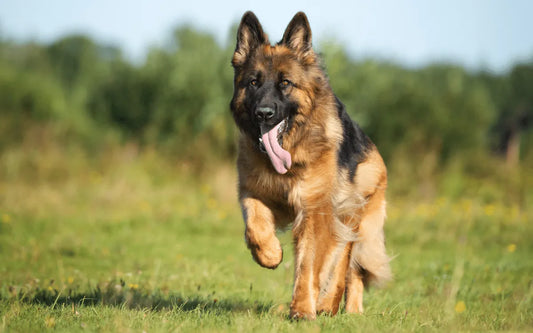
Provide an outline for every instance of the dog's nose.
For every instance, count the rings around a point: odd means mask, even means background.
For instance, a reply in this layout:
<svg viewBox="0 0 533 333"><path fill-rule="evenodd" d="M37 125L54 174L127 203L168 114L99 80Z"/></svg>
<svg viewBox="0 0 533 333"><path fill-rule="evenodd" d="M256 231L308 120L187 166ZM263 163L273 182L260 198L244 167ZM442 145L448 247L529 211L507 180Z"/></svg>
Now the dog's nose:
<svg viewBox="0 0 533 333"><path fill-rule="evenodd" d="M275 110L271 107L258 107L255 112L255 114L259 121L260 120L265 121L271 119L275 114Z"/></svg>

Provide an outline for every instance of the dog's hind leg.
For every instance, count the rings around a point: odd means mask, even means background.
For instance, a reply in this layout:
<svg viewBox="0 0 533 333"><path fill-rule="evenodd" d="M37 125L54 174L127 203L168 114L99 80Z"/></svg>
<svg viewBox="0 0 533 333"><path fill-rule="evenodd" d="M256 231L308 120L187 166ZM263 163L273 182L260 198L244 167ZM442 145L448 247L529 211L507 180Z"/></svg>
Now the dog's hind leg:
<svg viewBox="0 0 533 333"><path fill-rule="evenodd" d="M281 246L279 241L275 234L275 224L273 212L262 202L254 198L245 197L241 199L241 206L246 227L245 230L245 240L247 245L250 250L255 261L262 266L268 268L273 269L277 267L282 260L283 255Z"/></svg>
<svg viewBox="0 0 533 333"><path fill-rule="evenodd" d="M352 265L351 264L347 271L346 278L345 310L348 313L363 313L363 294L364 290L363 275L359 268Z"/></svg>
<svg viewBox="0 0 533 333"><path fill-rule="evenodd" d="M346 287L345 306L348 313L359 313L363 311L363 293L364 287L371 283L380 284L390 279L391 275L389 264L390 260L386 253L383 227L385 216L385 204L384 189L378 188L374 194L369 198L365 206L362 218L358 230L358 239L354 244L351 253L351 258L346 277L347 284Z"/></svg>

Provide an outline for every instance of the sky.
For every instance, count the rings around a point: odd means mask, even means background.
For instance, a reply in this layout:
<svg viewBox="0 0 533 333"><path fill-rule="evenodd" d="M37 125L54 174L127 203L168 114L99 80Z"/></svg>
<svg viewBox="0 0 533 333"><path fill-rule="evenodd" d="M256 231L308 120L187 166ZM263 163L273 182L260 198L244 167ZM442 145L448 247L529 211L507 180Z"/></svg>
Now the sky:
<svg viewBox="0 0 533 333"><path fill-rule="evenodd" d="M315 45L332 38L346 48L354 58L375 57L396 62L411 67L419 67L435 61L443 61L459 64L473 70L485 69L500 72L508 71L515 62L533 60L533 0L448 0L444 1L414 0L363 0L341 1L337 0L305 1L300 0L236 1L202 0L0 0L0 37L8 40L49 43L63 36L74 33L87 34L98 41L120 47L129 58L135 61L142 61L150 47L163 45L175 27L186 23L213 34L221 44L233 43L235 36L229 36L232 25L237 24L245 10L254 10L273 43L279 41L287 24L296 12L303 11L307 14L313 33L313 41Z"/></svg>

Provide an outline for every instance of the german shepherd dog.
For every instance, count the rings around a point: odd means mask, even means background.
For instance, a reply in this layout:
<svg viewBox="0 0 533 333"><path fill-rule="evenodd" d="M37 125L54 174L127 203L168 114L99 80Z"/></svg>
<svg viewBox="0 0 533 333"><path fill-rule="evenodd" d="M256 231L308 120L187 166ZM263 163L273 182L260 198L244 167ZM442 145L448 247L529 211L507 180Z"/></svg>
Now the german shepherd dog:
<svg viewBox="0 0 533 333"><path fill-rule="evenodd" d="M298 12L288 25L280 42L272 46L253 12L246 12L242 18L237 34L237 44L232 60L234 71L234 94L230 105L234 119L240 131L237 165L239 177L239 198L245 223L245 239L255 261L262 266L274 270L282 260L282 248L275 231L292 225L295 254L294 286L290 310L290 318L314 319L317 313L337 314L344 294L346 313L358 313L363 311L363 290L370 282L379 284L392 277L384 244L385 194L387 183L386 167L375 145L350 118L344 106L333 93L319 59L312 48L310 26L305 13Z"/></svg>

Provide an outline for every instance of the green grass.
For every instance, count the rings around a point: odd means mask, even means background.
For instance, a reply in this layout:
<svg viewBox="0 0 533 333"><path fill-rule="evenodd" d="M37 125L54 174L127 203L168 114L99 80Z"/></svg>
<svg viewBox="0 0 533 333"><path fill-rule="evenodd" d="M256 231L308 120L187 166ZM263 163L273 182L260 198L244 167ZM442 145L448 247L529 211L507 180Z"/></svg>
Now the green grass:
<svg viewBox="0 0 533 333"><path fill-rule="evenodd" d="M395 280L382 290L372 289L365 294L365 315L340 314L335 317L319 316L315 322L297 322L287 319L294 271L290 235L280 234L284 247L284 261L277 270L266 270L254 263L243 242L243 225L236 200L234 171L231 167L221 167L211 175L191 179L190 166L164 164L155 153L138 154L127 150L114 151L95 162L81 153L72 152L65 164L66 154L56 153L53 147L33 156L21 151L7 151L0 158L0 331L95 331L138 332L142 331L313 332L533 330L533 208L469 198L453 200L444 197L431 201L417 201L390 197L386 230L388 250L395 258L392 263Z"/></svg>

